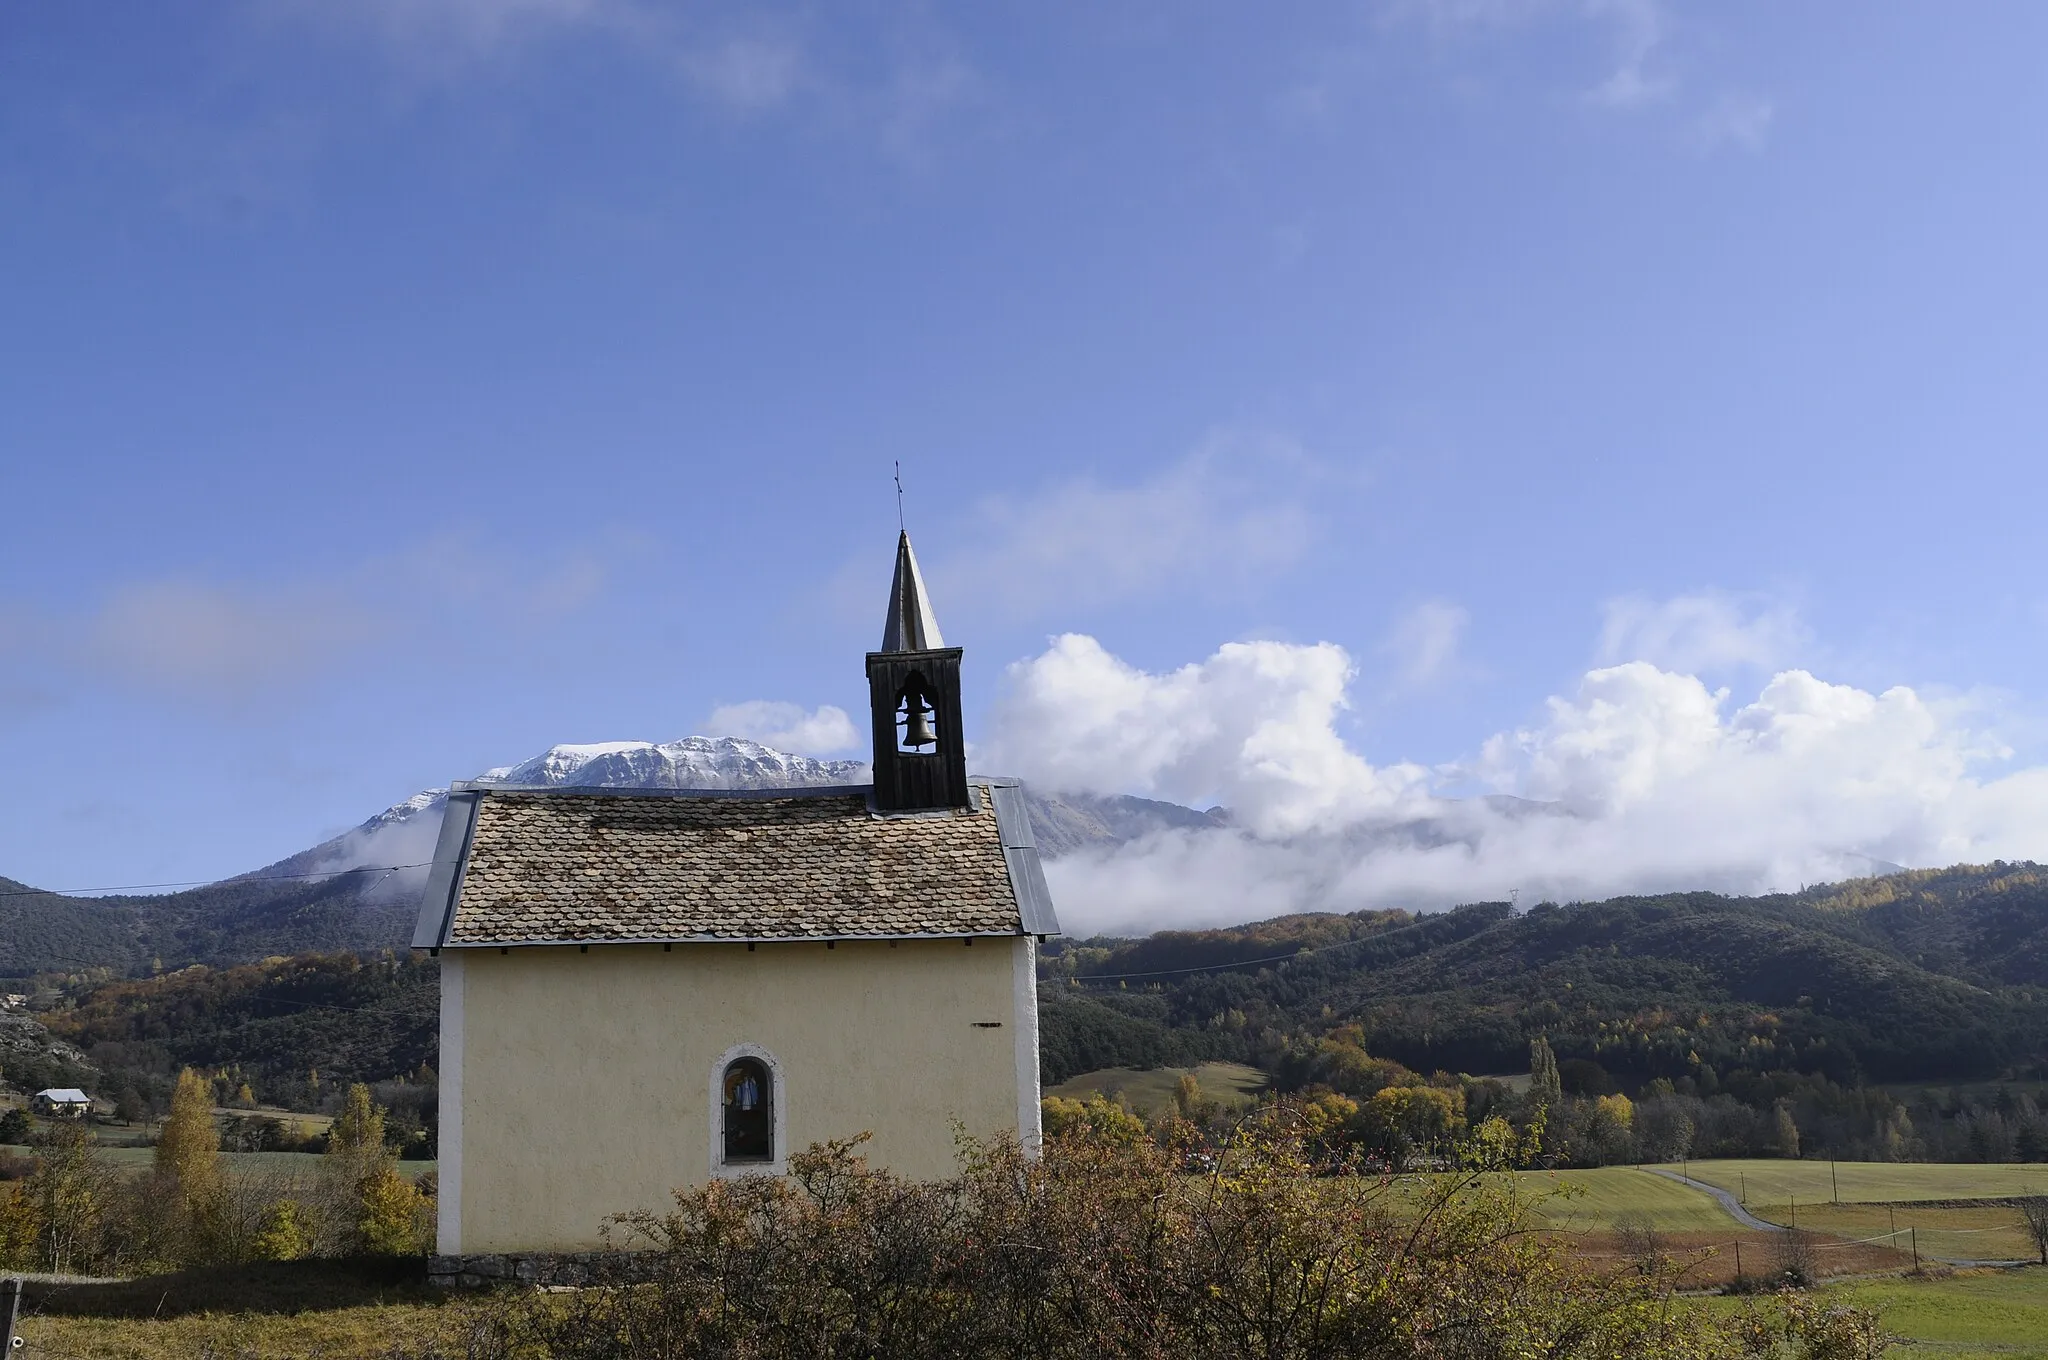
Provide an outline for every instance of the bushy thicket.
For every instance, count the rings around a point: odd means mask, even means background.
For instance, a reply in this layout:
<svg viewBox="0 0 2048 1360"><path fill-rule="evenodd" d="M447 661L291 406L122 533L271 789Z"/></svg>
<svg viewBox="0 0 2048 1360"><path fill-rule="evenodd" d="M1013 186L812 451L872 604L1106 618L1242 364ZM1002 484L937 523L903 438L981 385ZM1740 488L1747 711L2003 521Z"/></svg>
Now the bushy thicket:
<svg viewBox="0 0 2048 1360"><path fill-rule="evenodd" d="M1280 1104L1242 1121L1206 1162L1193 1131L1167 1128L1157 1140L1075 1128L1052 1137L1037 1161L1010 1143L963 1143L959 1174L945 1182L910 1182L868 1167L855 1140L814 1147L792 1159L789 1178L752 1177L678 1192L671 1213L627 1215L616 1224L620 1239L652 1248L632 1280L574 1292L506 1297L468 1353L483 1360L543 1355L565 1360L810 1357L974 1360L978 1357L1118 1357L1459 1360L1535 1356L1564 1360L1691 1360L1696 1357L1877 1355L1883 1344L1867 1316L1806 1306L1716 1318L1674 1301L1669 1273L1592 1272L1571 1261L1560 1244L1531 1230L1513 1178L1487 1173L1516 1159L1516 1138L1503 1122L1489 1122L1459 1147L1457 1170L1394 1179L1321 1154L1298 1108Z"/></svg>
<svg viewBox="0 0 2048 1360"><path fill-rule="evenodd" d="M352 1088L328 1137L320 1167L312 1172L228 1170L222 1163L209 1081L188 1070L182 1074L156 1148L153 1166L141 1174L124 1172L101 1153L89 1124L67 1121L53 1124L33 1136L33 1166L25 1177L0 1186L0 1269L96 1274L120 1274L313 1256L416 1255L431 1249L432 1189L402 1177L388 1143L384 1114L363 1085Z"/></svg>

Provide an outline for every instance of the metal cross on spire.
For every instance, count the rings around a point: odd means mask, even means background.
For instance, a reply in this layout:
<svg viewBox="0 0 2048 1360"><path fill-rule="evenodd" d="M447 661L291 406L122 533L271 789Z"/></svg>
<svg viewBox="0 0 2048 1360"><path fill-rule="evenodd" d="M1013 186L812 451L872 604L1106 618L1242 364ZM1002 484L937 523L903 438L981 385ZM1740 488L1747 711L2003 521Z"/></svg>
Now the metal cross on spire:
<svg viewBox="0 0 2048 1360"><path fill-rule="evenodd" d="M894 478L898 503L899 517L899 532L904 532L906 529L903 503L904 491L900 473L900 459L894 462Z"/></svg>

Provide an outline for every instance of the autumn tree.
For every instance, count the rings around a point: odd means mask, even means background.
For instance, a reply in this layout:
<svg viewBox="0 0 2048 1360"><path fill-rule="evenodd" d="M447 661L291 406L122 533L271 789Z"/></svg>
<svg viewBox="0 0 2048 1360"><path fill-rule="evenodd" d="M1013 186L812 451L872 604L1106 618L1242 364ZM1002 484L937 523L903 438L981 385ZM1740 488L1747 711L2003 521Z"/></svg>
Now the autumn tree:
<svg viewBox="0 0 2048 1360"><path fill-rule="evenodd" d="M1050 1095L1041 1101L1043 1129L1047 1138L1081 1135L1113 1145L1131 1145L1144 1138L1146 1131L1143 1121L1121 1104L1111 1102L1099 1093L1092 1092L1079 1101Z"/></svg>
<svg viewBox="0 0 2048 1360"><path fill-rule="evenodd" d="M188 1067L181 1071L173 1096L170 1111L159 1133L154 1155L155 1170L174 1186L188 1211L197 1212L213 1199L220 1187L219 1132L213 1117L212 1084Z"/></svg>
<svg viewBox="0 0 2048 1360"><path fill-rule="evenodd" d="M61 1121L36 1135L37 1169L20 1184L6 1233L18 1264L59 1274L107 1265L113 1249L104 1230L119 1188L120 1174L97 1152L95 1136L78 1122Z"/></svg>
<svg viewBox="0 0 2048 1360"><path fill-rule="evenodd" d="M1774 1114L1774 1146L1779 1155L1788 1158L1799 1158L1801 1147L1799 1129L1788 1103L1781 1100L1776 1104Z"/></svg>
<svg viewBox="0 0 2048 1360"><path fill-rule="evenodd" d="M373 1103L368 1085L357 1083L350 1086L342 1110L330 1127L325 1169L330 1205L341 1223L340 1244L345 1250L387 1254L415 1254L429 1249L433 1201L397 1173L396 1159L386 1143L386 1111Z"/></svg>

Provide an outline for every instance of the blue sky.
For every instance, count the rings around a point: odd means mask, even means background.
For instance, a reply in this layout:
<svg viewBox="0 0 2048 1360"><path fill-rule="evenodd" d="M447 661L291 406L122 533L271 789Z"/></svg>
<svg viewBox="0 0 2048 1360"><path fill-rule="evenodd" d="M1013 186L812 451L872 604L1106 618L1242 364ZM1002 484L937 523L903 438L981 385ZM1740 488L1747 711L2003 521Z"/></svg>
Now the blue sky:
<svg viewBox="0 0 2048 1360"><path fill-rule="evenodd" d="M1753 740L1741 716L1786 671L1831 687L1834 763L1793 753L1814 815L1881 784L1888 811L1810 833L1833 850L1905 861L2035 853L2048 596L2039 572L2048 298L2044 11L2019 4L1941 10L1472 0L1319 6L668 6L636 0L280 0L207 6L16 6L0 24L0 725L15 775L0 794L0 873L53 887L207 878L267 863L417 790L570 741L677 738L752 700L859 710L890 568L896 459L941 622L966 652L977 751L1046 781L1263 807L1276 836L1421 798L1505 790L1609 812L1646 797L1738 814L1785 769L1653 756ZM1612 883L1803 877L1796 845L1738 839L1740 854L1666 858ZM1211 751L1158 755L1159 741L1219 726L1208 702L1280 717ZM1855 725L1900 686L1913 698L1896 751ZM1628 839L1689 837L1673 818Z"/></svg>

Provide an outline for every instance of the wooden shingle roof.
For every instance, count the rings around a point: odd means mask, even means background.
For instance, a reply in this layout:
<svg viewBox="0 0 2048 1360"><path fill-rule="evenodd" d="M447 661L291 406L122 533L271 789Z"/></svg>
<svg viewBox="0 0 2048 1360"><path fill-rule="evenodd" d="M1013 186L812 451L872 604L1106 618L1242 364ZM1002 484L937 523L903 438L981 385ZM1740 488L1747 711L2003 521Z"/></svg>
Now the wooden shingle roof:
<svg viewBox="0 0 2048 1360"><path fill-rule="evenodd" d="M762 793L476 788L453 792L414 942L416 947L704 940L758 940L1045 934L1057 929L1017 787L981 782L973 808L891 815L872 812L867 788Z"/></svg>

